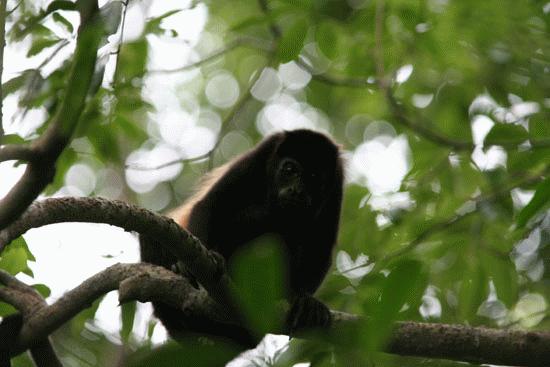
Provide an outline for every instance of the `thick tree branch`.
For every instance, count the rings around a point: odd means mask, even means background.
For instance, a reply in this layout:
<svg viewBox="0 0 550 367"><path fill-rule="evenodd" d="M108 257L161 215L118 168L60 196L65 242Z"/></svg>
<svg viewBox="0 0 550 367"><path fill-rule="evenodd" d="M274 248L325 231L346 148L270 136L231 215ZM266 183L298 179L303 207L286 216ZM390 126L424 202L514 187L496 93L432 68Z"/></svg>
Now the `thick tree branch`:
<svg viewBox="0 0 550 367"><path fill-rule="evenodd" d="M26 321L21 331L19 340L21 347L43 338L103 294L119 288L121 302L131 299L164 302L220 323L220 330L227 328L228 335L241 333L243 329L233 315L222 302L215 301L203 290L197 291L182 278L162 268L146 264L126 265L118 264L92 277L47 308L40 308ZM544 366L550 364L550 333L500 330L452 325L404 322L397 324L388 346L387 352L398 354L444 358L466 361L514 365ZM124 203L92 198L65 198L47 200L33 204L22 217L0 233L0 245L4 245L30 228L48 224L67 221L80 222L106 222L128 230L137 231L159 239L159 243L164 243L187 265L191 272L198 271L198 267L205 266L198 279L205 277L211 282L216 280L215 273L219 270L207 249L170 219ZM333 311L335 321L333 333L338 333L342 324L366 327L354 316ZM1 290L0 297L23 308L26 301L17 300L18 294L9 289L22 286L0 278L8 287ZM217 287L211 287L215 294ZM204 272L211 272L210 276Z"/></svg>
<svg viewBox="0 0 550 367"><path fill-rule="evenodd" d="M0 162L11 160L31 161L37 158L37 152L36 152L28 146L24 145L8 145L0 147Z"/></svg>
<svg viewBox="0 0 550 367"><path fill-rule="evenodd" d="M198 239L183 229L171 219L136 206L120 201L115 201L99 198L69 198L49 199L33 203L23 215L8 227L0 231L0 251L10 242L30 229L50 224L65 222L80 222L105 223L117 226L127 231L134 231L156 239L169 251L186 265L191 272L213 297L222 303L227 303L230 298L231 283L228 276L223 272L223 264L218 263L218 257L202 245Z"/></svg>
<svg viewBox="0 0 550 367"><path fill-rule="evenodd" d="M479 327L472 327L461 325L455 325L409 322L399 322L396 326L387 348L388 352L401 355L418 356L456 360L484 364L523 366L550 366L550 333L502 330Z"/></svg>
<svg viewBox="0 0 550 367"><path fill-rule="evenodd" d="M210 297L204 289L197 290L185 279L162 267L149 264L142 263L138 264L116 264L86 280L77 287L69 291L49 307L42 299L38 300L34 297L30 297L28 292L36 294L35 289L22 289L17 280L5 272L0 272L0 284L6 285L0 289L0 299L17 307L20 311L24 311L24 321L13 351L14 355L19 354L37 342L45 338L64 323L89 306L101 296L113 290L119 290L119 298L121 302L133 300L162 302L167 304L210 319L223 325L233 322L226 308L222 307ZM38 308L36 302L40 303Z"/></svg>
<svg viewBox="0 0 550 367"><path fill-rule="evenodd" d="M40 308L24 322L17 343L17 352L21 352L34 342L42 339L102 295L112 290L118 289L120 302L132 300L164 302L185 312L208 318L218 325L221 330L227 329L229 333L234 333L241 328L229 314L202 289L198 291L183 278L161 267L148 264L116 264L84 281L80 286L68 292L52 305ZM550 362L550 333L501 330L479 327L411 322L397 322L386 348L386 352L403 355L450 359L470 362L526 366L547 366ZM333 311L334 323L327 333L332 341L346 340L344 333L355 328L369 327L369 323L356 316Z"/></svg>
<svg viewBox="0 0 550 367"><path fill-rule="evenodd" d="M0 300L10 304L19 310L24 324L25 320L33 316L34 313L48 305L42 296L33 288L20 281L6 272L0 269L0 284L6 286L0 288ZM31 356L37 367L63 367L57 356L51 343L47 335L28 345L26 348L20 350L20 352L30 348ZM17 335L12 335L11 348L17 349Z"/></svg>
<svg viewBox="0 0 550 367"><path fill-rule="evenodd" d="M44 134L31 144L31 148L37 156L29 163L22 178L0 202L0 229L4 227L16 219L33 201L53 178L55 170L55 162L65 147L69 142L84 108L85 100L91 81L95 66L97 51L102 33L100 20L98 16L97 1L77 1L81 17L81 24L79 28L74 59L68 79L68 83L60 106Z"/></svg>

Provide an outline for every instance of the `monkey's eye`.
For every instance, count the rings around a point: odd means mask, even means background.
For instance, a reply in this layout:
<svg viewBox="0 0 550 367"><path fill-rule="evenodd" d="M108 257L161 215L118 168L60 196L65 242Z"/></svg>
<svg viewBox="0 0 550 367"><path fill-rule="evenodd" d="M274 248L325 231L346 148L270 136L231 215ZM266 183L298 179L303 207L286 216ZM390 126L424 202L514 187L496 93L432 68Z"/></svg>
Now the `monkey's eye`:
<svg viewBox="0 0 550 367"><path fill-rule="evenodd" d="M290 175L298 173L299 170L298 165L296 162L289 160L285 160L287 161L284 161L281 168L284 173L288 175Z"/></svg>

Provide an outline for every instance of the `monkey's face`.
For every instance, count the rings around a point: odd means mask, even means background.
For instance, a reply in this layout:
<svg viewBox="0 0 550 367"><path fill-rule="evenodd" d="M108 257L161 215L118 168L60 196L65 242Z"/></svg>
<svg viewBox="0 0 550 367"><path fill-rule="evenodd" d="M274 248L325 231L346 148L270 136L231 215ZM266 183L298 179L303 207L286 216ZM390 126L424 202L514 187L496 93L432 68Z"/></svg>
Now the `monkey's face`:
<svg viewBox="0 0 550 367"><path fill-rule="evenodd" d="M322 192L324 185L323 179L319 176L323 174L310 166L290 157L285 157L280 160L277 166L274 181L274 185L276 190L277 206L283 211L284 215L288 215L292 216L299 215L311 215L315 213L322 200Z"/></svg>
<svg viewBox="0 0 550 367"><path fill-rule="evenodd" d="M277 202L282 209L291 209L295 210L307 208L311 206L311 198L308 192L304 178L304 168L297 160L290 158L285 158L280 161L276 170L275 185L277 192Z"/></svg>
<svg viewBox="0 0 550 367"><path fill-rule="evenodd" d="M303 130L285 132L285 138L276 151L268 168L270 178L270 196L276 200L270 200L270 204L275 206L276 211L284 221L291 221L312 219L318 215L331 194L331 190L336 184L337 174L336 170L339 152L337 148L332 142L322 135Z"/></svg>

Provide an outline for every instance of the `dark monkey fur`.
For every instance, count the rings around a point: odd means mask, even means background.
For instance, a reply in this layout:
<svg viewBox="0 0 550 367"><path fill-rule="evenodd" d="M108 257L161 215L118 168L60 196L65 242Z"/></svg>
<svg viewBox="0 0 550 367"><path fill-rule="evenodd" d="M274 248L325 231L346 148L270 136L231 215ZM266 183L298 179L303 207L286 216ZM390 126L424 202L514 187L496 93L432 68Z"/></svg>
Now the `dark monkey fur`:
<svg viewBox="0 0 550 367"><path fill-rule="evenodd" d="M205 246L220 253L228 263L236 251L250 241L264 234L274 234L281 240L287 259L287 294L293 305L289 317L289 328L327 325L330 321L330 313L326 306L312 297L324 278L331 262L332 250L336 242L342 197L343 171L339 148L331 139L322 134L308 130L297 130L278 133L268 137L252 150L214 171L189 201L170 214L174 220L200 239ZM186 329L217 335L216 330L210 330L209 325L199 325L203 320L186 320L184 313L168 306L155 303L155 312L173 337ZM148 237L140 236L142 261L173 269L177 259Z"/></svg>

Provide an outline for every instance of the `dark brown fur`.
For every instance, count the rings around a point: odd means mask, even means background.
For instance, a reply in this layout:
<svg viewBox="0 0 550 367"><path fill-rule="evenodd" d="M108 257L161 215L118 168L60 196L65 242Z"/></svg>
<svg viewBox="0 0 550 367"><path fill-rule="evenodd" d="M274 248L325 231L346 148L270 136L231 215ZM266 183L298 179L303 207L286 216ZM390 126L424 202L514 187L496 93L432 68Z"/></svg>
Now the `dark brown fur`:
<svg viewBox="0 0 550 367"><path fill-rule="evenodd" d="M307 323L326 324L331 316L325 306L311 297L322 281L331 263L332 250L336 242L342 197L343 175L342 164L338 147L327 136L308 130L295 130L271 135L252 150L213 172L200 188L196 195L180 208L172 212L172 217L181 225L200 239L205 246L218 252L229 262L236 251L250 241L264 234L274 234L281 239L288 258L288 291L290 299L302 299L294 313L310 312L310 315L291 315L291 328ZM213 333L207 328L200 327L199 320L185 320L182 312L163 305L155 304L156 313L173 336L184 328ZM291 189L297 191L296 200L282 201L280 194L281 185L280 171L281 161L287 158L296 161L302 169L299 179ZM176 261L174 257L142 236L141 241L142 260L148 262L172 268ZM318 309L313 311L302 310L302 305L309 309L311 304Z"/></svg>

